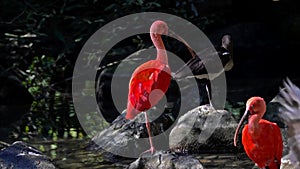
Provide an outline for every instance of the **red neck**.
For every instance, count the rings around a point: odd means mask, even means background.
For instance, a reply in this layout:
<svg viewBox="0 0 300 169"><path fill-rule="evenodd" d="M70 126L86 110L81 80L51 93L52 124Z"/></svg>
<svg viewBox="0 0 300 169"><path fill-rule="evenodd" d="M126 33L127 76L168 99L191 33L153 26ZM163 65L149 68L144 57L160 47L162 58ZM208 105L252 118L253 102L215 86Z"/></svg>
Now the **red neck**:
<svg viewBox="0 0 300 169"><path fill-rule="evenodd" d="M156 48L157 52L157 57L156 59L161 61L162 62L166 64L168 64L168 59L164 44L162 40L161 35L157 34L151 33L151 39L153 43Z"/></svg>
<svg viewBox="0 0 300 169"><path fill-rule="evenodd" d="M254 136L259 134L260 132L259 122L261 119L263 115L263 113L257 113L259 114L250 115L248 121L248 130L249 134L253 135Z"/></svg>

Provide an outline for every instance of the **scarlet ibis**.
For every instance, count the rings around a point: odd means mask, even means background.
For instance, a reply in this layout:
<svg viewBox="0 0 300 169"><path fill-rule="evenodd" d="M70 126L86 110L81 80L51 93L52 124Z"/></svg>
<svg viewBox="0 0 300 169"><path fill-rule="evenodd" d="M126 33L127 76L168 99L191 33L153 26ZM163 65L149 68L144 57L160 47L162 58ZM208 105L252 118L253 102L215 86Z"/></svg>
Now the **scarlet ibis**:
<svg viewBox="0 0 300 169"><path fill-rule="evenodd" d="M288 139L289 153L285 156L282 159L282 169L291 168L295 168L295 169L300 167L300 136L300 89L288 79L284 83L284 89L282 89L280 93L280 97L278 97L278 101L280 102L283 107L281 110L280 116L285 122L288 126L287 135L288 135Z"/></svg>
<svg viewBox="0 0 300 169"><path fill-rule="evenodd" d="M161 35L168 35L168 26L164 21L158 20L151 25L150 29L150 33L151 39L157 51L157 55L155 60L151 60L144 63L135 69L131 77L129 84L129 91L128 95L127 108L126 119L132 119L140 113L145 111L145 119L150 145L150 149L144 152L149 152L154 153L155 149L152 142L150 126L146 111L154 106L161 100L168 88L170 83L171 77L171 70L168 64L168 59L164 44Z"/></svg>
<svg viewBox="0 0 300 169"><path fill-rule="evenodd" d="M243 129L242 134L242 143L247 154L249 158L257 164L259 168L279 169L280 167L283 148L282 139L280 128L276 124L263 119L262 118L266 110L266 104L263 98L259 97L251 97L246 104L246 110L239 123L234 136L234 144L236 147L237 138L239 130L245 119L249 114L248 122Z"/></svg>

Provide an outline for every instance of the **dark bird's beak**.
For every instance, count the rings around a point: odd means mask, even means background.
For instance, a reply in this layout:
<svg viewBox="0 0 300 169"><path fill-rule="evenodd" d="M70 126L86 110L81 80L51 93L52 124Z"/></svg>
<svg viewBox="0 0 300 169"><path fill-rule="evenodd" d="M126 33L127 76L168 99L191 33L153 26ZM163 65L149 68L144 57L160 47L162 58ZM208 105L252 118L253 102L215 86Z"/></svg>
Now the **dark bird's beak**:
<svg viewBox="0 0 300 169"><path fill-rule="evenodd" d="M237 139L239 131L243 123L246 119L246 118L249 114L249 110L248 106L247 106L243 116L242 117L239 123L235 132L234 139L234 146L237 146Z"/></svg>

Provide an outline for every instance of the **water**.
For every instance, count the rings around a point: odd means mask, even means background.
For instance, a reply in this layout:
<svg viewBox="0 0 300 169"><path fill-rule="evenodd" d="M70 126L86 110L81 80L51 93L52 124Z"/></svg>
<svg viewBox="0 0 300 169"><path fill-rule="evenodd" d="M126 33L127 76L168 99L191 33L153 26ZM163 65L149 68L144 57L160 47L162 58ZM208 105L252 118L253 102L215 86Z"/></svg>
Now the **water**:
<svg viewBox="0 0 300 169"><path fill-rule="evenodd" d="M29 144L39 149L46 155L51 158L57 167L63 169L74 169L78 168L93 169L121 169L125 168L130 163L134 161L134 159L123 160L123 161L113 163L106 160L98 153L87 150L85 147L88 143L89 139L68 139L70 140L47 141L33 140L29 142ZM244 153L232 154L234 153L224 153L220 154L193 154L203 165L207 169L247 169L252 168L254 164L248 158Z"/></svg>
<svg viewBox="0 0 300 169"><path fill-rule="evenodd" d="M124 162L124 164L118 163L112 163L105 160L102 157L99 153L90 151L85 149L85 147L88 143L88 139L66 139L68 140L48 141L30 141L29 144L39 149L46 155L51 158L57 167L63 169L73 169L77 168L94 169L107 169L124 168L128 162Z"/></svg>

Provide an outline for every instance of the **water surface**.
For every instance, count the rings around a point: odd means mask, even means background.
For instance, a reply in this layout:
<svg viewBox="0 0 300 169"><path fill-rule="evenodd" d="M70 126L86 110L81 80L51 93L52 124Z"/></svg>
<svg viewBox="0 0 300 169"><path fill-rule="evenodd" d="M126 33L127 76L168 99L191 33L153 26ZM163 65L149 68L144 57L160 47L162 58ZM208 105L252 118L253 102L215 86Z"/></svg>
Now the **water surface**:
<svg viewBox="0 0 300 169"><path fill-rule="evenodd" d="M41 150L45 154L51 158L58 168L65 169L85 168L86 169L121 169L125 168L130 163L134 161L134 159L123 160L118 162L111 162L106 159L108 158L103 158L99 153L87 150L85 147L88 145L89 139L70 139L68 140L46 141L42 141L38 140L30 141L29 144ZM213 154L193 154L203 165L207 169L247 169L252 168L254 164L253 164L243 152L235 154L231 153Z"/></svg>

